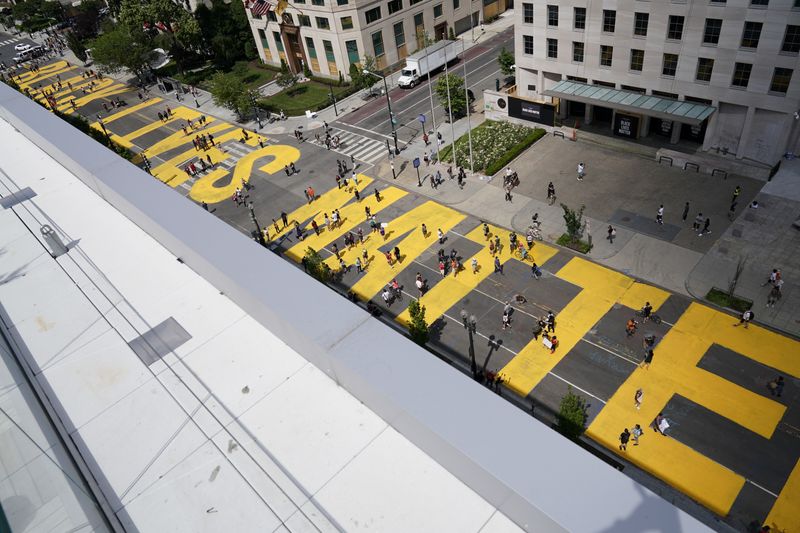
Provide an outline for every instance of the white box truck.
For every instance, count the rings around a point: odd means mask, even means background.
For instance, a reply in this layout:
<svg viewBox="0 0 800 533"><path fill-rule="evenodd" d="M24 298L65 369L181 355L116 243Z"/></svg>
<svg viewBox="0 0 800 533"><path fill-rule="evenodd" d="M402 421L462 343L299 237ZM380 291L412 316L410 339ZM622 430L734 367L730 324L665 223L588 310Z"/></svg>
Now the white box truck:
<svg viewBox="0 0 800 533"><path fill-rule="evenodd" d="M434 71L455 60L459 54L463 52L463 41L456 41L442 40L427 47L427 49L422 49L407 57L405 67L401 70L401 75L398 80L398 86L405 88L409 88L413 87L423 78L430 75Z"/></svg>

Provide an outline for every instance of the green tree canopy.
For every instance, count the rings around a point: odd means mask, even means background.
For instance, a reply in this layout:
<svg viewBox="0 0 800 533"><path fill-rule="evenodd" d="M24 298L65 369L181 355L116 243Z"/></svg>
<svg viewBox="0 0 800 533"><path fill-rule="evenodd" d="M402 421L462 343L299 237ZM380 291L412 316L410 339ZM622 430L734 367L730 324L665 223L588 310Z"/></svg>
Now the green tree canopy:
<svg viewBox="0 0 800 533"><path fill-rule="evenodd" d="M75 55L79 60L85 62L87 58L85 50L86 50L86 46L73 30L66 33L66 43L69 48Z"/></svg>
<svg viewBox="0 0 800 533"><path fill-rule="evenodd" d="M580 239L583 225L582 218L585 208L583 204L578 211L575 210L562 203L561 206L564 212L563 216L567 229L567 234L572 243L577 243Z"/></svg>
<svg viewBox="0 0 800 533"><path fill-rule="evenodd" d="M349 72L353 84L357 90L369 88L376 84L381 79L373 75L363 73L364 70L377 73L377 68L375 58L366 54L359 63L351 64Z"/></svg>
<svg viewBox="0 0 800 533"><path fill-rule="evenodd" d="M253 38L242 2L215 2L211 9L200 3L195 13L195 17L199 23L201 33L205 41L205 48L217 66L226 70L238 60L256 58L257 54L252 44Z"/></svg>
<svg viewBox="0 0 800 533"><path fill-rule="evenodd" d="M512 76L514 73L514 68L512 68L515 64L515 56L504 47L502 47L498 57L498 63L502 74L506 76Z"/></svg>
<svg viewBox="0 0 800 533"><path fill-rule="evenodd" d="M574 440L578 439L584 431L586 421L588 417L586 410L586 403L583 398L573 393L572 389L570 386L567 393L562 399L557 417L557 425L558 429L561 433L569 438Z"/></svg>
<svg viewBox="0 0 800 533"><path fill-rule="evenodd" d="M105 32L91 43L92 56L105 72L116 72L127 69L141 78L149 67L149 63L154 55L148 38L142 31L136 32L131 31L126 27L120 25Z"/></svg>
<svg viewBox="0 0 800 533"><path fill-rule="evenodd" d="M441 106L447 111L452 107L452 113L454 118L462 116L466 114L467 104L463 79L456 75L449 73L438 78L435 88L435 92ZM449 90L449 107L448 104L448 88Z"/></svg>
<svg viewBox="0 0 800 533"><path fill-rule="evenodd" d="M429 331L428 326L425 320L425 307L420 305L419 301L413 298L408 307L410 319L408 323L409 332L413 341L423 346L429 340Z"/></svg>
<svg viewBox="0 0 800 533"><path fill-rule="evenodd" d="M256 91L249 90L240 77L232 73L222 73L218 72L211 79L211 93L215 103L234 111L241 120L253 111L253 103L259 96Z"/></svg>
<svg viewBox="0 0 800 533"><path fill-rule="evenodd" d="M276 83L282 88L285 89L291 87L296 84L298 80L298 76L291 71L285 61L281 59L281 70L275 79Z"/></svg>

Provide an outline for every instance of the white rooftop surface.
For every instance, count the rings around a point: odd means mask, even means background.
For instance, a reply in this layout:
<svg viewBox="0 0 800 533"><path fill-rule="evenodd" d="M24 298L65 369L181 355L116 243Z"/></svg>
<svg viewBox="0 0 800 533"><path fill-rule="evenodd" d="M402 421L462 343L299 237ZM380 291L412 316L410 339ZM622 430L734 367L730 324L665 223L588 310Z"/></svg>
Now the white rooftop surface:
<svg viewBox="0 0 800 533"><path fill-rule="evenodd" d="M30 186L36 196L0 211L0 316L77 445L120 523L128 530L184 532L220 531L243 532L295 531L464 532L504 533L521 530L510 520L243 311L7 123L0 119L0 197ZM22 513L8 515L13 531L105 530L87 497L65 482L60 469L52 468L56 497L33 501L34 508L54 499L64 521L55 526ZM127 343L171 317L192 337L164 358L147 366ZM31 483L15 483L8 472L20 473L26 461L6 465L0 492L3 501L12 496L29 497ZM45 248L38 228L49 223L72 248L54 260ZM46 464L55 453L55 438L29 418L28 439L49 453L38 457ZM17 426L0 421L0 444L4 446ZM12 387L4 378L0 403L7 412Z"/></svg>

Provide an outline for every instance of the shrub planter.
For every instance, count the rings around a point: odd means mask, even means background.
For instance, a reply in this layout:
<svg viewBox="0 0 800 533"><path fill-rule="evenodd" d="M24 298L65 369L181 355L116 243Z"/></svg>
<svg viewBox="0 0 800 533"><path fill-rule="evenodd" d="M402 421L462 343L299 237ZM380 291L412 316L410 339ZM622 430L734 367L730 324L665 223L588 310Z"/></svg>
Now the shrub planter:
<svg viewBox="0 0 800 533"><path fill-rule="evenodd" d="M743 312L752 308L753 302L749 300L735 296L731 296L727 291L714 287L707 293L705 298L710 302L721 307L723 307L739 313Z"/></svg>
<svg viewBox="0 0 800 533"><path fill-rule="evenodd" d="M584 254L587 254L591 249L594 246L582 240L572 241L567 233L565 233L560 236L556 242L559 245L566 247Z"/></svg>

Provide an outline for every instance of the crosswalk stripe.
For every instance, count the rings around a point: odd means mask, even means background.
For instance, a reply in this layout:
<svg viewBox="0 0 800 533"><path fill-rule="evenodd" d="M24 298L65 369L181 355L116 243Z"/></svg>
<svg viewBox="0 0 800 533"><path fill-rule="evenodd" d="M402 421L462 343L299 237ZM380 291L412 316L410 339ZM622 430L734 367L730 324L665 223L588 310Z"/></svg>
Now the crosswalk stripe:
<svg viewBox="0 0 800 533"><path fill-rule="evenodd" d="M369 163L376 161L383 156L384 143L380 141L355 133L349 131L336 128L331 128L331 132L333 136L338 136L340 141L339 148L332 148L332 150L345 155L349 155L362 161ZM324 142L311 141L324 146Z"/></svg>

